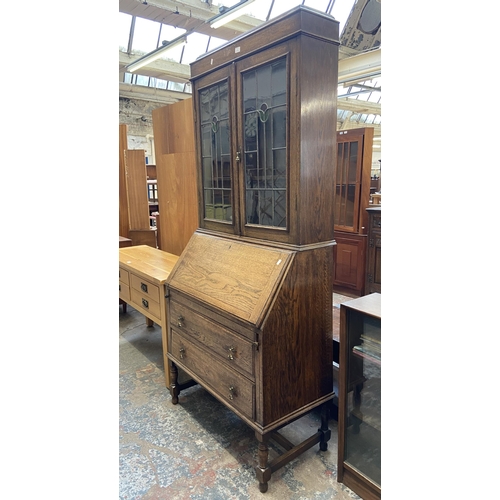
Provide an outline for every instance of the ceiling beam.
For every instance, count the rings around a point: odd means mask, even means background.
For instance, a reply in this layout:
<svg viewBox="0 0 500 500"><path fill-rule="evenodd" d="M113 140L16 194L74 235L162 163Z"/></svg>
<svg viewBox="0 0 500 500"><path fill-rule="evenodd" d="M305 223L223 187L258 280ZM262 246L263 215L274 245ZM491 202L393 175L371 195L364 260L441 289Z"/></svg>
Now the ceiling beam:
<svg viewBox="0 0 500 500"><path fill-rule="evenodd" d="M263 23L261 20L245 15L217 29L213 29L207 21L219 14L218 7L196 0L153 0L145 2L141 0L119 0L119 12L124 13L177 27L189 31L193 29L197 32L227 40L230 40Z"/></svg>
<svg viewBox="0 0 500 500"><path fill-rule="evenodd" d="M337 100L337 108L343 110L351 111L357 113L363 113L368 114L381 115L381 104L357 99L343 98Z"/></svg>
<svg viewBox="0 0 500 500"><path fill-rule="evenodd" d="M349 82L357 81L369 79L381 75L381 49L379 48L355 55L339 60L338 75L338 80L339 84L349 84Z"/></svg>
<svg viewBox="0 0 500 500"><path fill-rule="evenodd" d="M186 64L182 64L177 62L164 59L158 59L141 68L138 72L141 75L153 77L160 79L172 81L180 83L188 83L190 78L190 66ZM141 56L135 55L130 55L119 50L119 66L120 80L122 81L126 66L136 60Z"/></svg>
<svg viewBox="0 0 500 500"><path fill-rule="evenodd" d="M159 89L137 85L135 85L124 83L120 83L119 88L119 97L148 101L166 105L174 103L192 97L192 95L187 93L169 90Z"/></svg>

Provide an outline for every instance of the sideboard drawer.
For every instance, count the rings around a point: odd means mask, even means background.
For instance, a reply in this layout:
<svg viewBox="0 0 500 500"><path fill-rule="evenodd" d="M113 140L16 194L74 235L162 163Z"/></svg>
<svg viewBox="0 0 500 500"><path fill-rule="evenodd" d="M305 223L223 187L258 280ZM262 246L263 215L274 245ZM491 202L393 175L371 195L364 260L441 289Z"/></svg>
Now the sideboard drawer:
<svg viewBox="0 0 500 500"><path fill-rule="evenodd" d="M252 377L254 376L253 348L253 344L243 337L199 314L184 305L172 300L170 302L170 318L171 326L179 330L198 341L213 352L222 357L228 364Z"/></svg>
<svg viewBox="0 0 500 500"><path fill-rule="evenodd" d="M120 282L119 285L119 298L127 302L131 301L130 300L130 289L128 285L123 283L124 282Z"/></svg>
<svg viewBox="0 0 500 500"><path fill-rule="evenodd" d="M160 307L159 303L153 300L145 294L140 292L133 288L131 290L131 305L134 307L138 306L138 307L143 309L153 315L157 318L161 320L161 314Z"/></svg>
<svg viewBox="0 0 500 500"><path fill-rule="evenodd" d="M248 418L253 419L254 415L255 385L249 380L237 372L221 363L216 363L210 354L199 348L183 336L171 328L171 345L169 345L169 353L174 359L176 364L181 368L184 366L208 385L219 395L220 399L232 407L237 409Z"/></svg>
<svg viewBox="0 0 500 500"><path fill-rule="evenodd" d="M131 288L136 290L142 295L147 298L159 303L160 299L160 291L158 286L132 273L130 275L130 284Z"/></svg>
<svg viewBox="0 0 500 500"><path fill-rule="evenodd" d="M129 283L129 273L127 270L120 268L119 269L119 281L127 285L128 287Z"/></svg>

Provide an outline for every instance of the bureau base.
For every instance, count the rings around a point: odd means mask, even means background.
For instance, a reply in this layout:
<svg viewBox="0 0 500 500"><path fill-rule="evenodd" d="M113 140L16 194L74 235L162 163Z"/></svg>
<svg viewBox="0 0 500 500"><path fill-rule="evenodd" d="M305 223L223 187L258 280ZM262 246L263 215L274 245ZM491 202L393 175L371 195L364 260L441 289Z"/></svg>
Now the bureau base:
<svg viewBox="0 0 500 500"><path fill-rule="evenodd" d="M332 404L332 399L329 399L320 406L321 410L321 426L316 433L311 436L300 443L295 445L282 435L278 431L290 424L295 420L305 415L305 411L276 428L267 432L262 432L254 428L256 438L259 442L258 449L258 462L254 468L259 485L259 489L262 494L268 491L268 483L273 473L318 443L321 451L327 451L329 441L331 437L331 431L328 426L329 418L329 410ZM176 405L179 401L179 395L182 390L196 383L191 380L189 385L185 384L179 384L178 379L178 375L179 371L174 362L170 361L170 374L171 384L170 388L172 404ZM269 449L268 444L271 440L285 450L282 454L270 461L268 460L269 456Z"/></svg>

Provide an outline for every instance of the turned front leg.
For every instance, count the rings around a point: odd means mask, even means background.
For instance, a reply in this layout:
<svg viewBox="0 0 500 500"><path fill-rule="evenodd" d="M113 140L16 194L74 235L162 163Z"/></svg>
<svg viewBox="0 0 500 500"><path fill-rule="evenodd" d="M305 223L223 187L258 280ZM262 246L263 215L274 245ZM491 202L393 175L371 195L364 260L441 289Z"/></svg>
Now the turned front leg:
<svg viewBox="0 0 500 500"><path fill-rule="evenodd" d="M257 478L259 482L259 489L261 493L265 493L268 489L268 482L271 477L272 471L270 467L268 467L268 457L269 453L268 444L268 437L260 434L256 432L256 437L259 442L258 449L258 464L255 469Z"/></svg>
<svg viewBox="0 0 500 500"><path fill-rule="evenodd" d="M320 442L320 451L326 451L328 447L328 442L331 437L331 431L329 428L329 408L330 402L323 404L321 412L321 427L317 430L321 433Z"/></svg>
<svg viewBox="0 0 500 500"><path fill-rule="evenodd" d="M178 384L178 370L176 365L172 362L170 362L170 372L171 382L170 389L172 401L173 404L178 404L179 387Z"/></svg>

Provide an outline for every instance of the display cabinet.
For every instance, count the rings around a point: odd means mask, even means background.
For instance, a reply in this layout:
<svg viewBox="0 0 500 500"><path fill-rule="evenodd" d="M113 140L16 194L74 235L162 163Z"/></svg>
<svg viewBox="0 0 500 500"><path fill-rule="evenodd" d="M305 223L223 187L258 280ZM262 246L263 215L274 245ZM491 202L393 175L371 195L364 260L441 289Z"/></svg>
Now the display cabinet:
<svg viewBox="0 0 500 500"><path fill-rule="evenodd" d="M199 225L168 279L169 335L168 359L172 370L172 403L180 402L176 371L179 367L245 421L254 431L260 446L255 470L261 492L266 492L272 473L314 445L325 451L331 432L328 428L328 413L333 394L332 285L334 233L333 209L334 173L330 165L335 162L336 88L338 65L338 23L333 17L306 7L299 6L233 40L191 63L198 170ZM302 443L293 444L277 431L313 409L322 407L321 427ZM285 451L270 461L268 443L272 439Z"/></svg>
<svg viewBox="0 0 500 500"><path fill-rule="evenodd" d="M254 30L251 37L244 35L235 39L224 47L192 63L191 68L198 152L200 227L226 233L292 244L309 244L333 239L334 223L329 201L333 196L333 172L324 166L335 164L336 149L331 137L335 136L336 122L337 26L333 18L303 7L293 15L287 15L271 28L262 26ZM304 26L310 19L315 26Z"/></svg>
<svg viewBox="0 0 500 500"><path fill-rule="evenodd" d="M381 495L381 295L377 292L340 304L340 339L338 439L338 481L345 484L365 500L380 499Z"/></svg>
<svg viewBox="0 0 500 500"><path fill-rule="evenodd" d="M367 232L368 216L366 212L370 198L372 155L374 128L370 127L356 129L337 131L337 160L335 166L335 191L334 228L337 245L334 249L334 265L333 286L336 291L363 295L365 290L366 236Z"/></svg>

